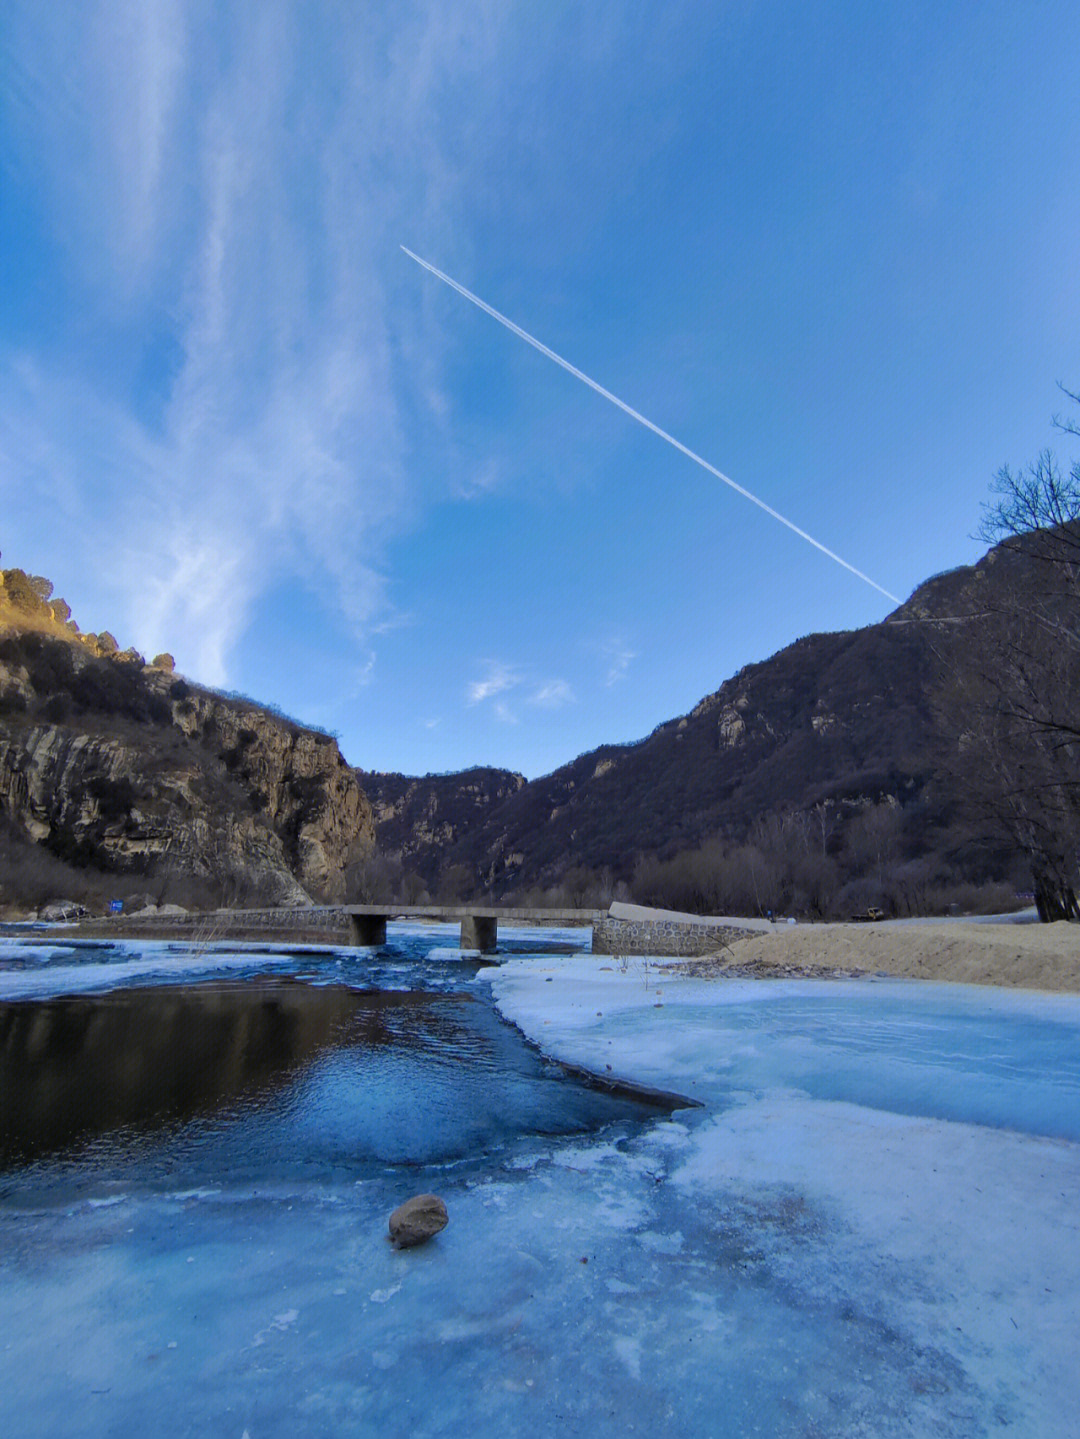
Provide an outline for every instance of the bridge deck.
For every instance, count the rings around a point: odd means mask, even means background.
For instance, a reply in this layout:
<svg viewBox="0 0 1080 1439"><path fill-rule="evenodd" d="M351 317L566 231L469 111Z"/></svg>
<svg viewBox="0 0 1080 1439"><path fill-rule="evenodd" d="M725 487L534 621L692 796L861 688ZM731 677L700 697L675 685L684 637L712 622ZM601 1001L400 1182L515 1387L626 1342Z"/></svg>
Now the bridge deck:
<svg viewBox="0 0 1080 1439"><path fill-rule="evenodd" d="M590 909L541 909L521 907L480 906L467 904L402 906L385 904L376 904L328 906L324 908L359 916L379 916L451 922L471 918L490 919L507 923L568 924L591 924L596 922L605 911Z"/></svg>

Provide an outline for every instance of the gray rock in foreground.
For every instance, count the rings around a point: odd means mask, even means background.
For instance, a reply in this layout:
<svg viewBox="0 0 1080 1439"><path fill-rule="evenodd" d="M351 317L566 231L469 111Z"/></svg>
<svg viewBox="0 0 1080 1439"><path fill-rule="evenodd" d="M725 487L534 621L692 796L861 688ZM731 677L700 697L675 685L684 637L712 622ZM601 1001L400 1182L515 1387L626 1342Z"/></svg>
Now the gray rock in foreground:
<svg viewBox="0 0 1080 1439"><path fill-rule="evenodd" d="M447 1210L443 1201L435 1195L421 1194L408 1199L391 1214L389 1221L390 1237L396 1248L413 1247L423 1243L446 1227L448 1220Z"/></svg>
<svg viewBox="0 0 1080 1439"><path fill-rule="evenodd" d="M70 900L54 900L45 905L39 912L39 919L48 922L60 922L83 918L89 916L89 910L81 904Z"/></svg>

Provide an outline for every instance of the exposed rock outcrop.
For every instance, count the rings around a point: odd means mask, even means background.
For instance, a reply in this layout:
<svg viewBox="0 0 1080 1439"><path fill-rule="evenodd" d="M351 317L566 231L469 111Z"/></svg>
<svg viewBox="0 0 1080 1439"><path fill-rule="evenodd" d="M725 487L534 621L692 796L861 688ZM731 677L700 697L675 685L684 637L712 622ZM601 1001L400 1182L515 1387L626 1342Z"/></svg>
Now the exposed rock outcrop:
<svg viewBox="0 0 1080 1439"><path fill-rule="evenodd" d="M346 866L373 847L374 827L371 807L332 737L304 727L258 706L189 685L171 673L171 656L160 656L148 667L134 651L121 651L111 636L78 636L20 572L7 571L0 595L0 815L18 835L70 863L110 872L200 876L218 890L222 904L253 898L268 904L305 905L311 896L343 898Z"/></svg>
<svg viewBox="0 0 1080 1439"><path fill-rule="evenodd" d="M457 773L413 778L397 774L357 771L359 782L371 802L380 853L401 858L407 866L429 876L435 872L440 857L467 834L486 822L490 815L527 784L522 774L491 768L478 768Z"/></svg>
<svg viewBox="0 0 1080 1439"><path fill-rule="evenodd" d="M345 763L335 741L325 734L300 728L256 706L239 706L210 692L193 690L174 706L176 722L186 735L216 749L223 763L237 779L281 841L290 868L304 887L338 899L342 896L345 868L357 851L369 851L375 839L372 807L359 785L356 772Z"/></svg>

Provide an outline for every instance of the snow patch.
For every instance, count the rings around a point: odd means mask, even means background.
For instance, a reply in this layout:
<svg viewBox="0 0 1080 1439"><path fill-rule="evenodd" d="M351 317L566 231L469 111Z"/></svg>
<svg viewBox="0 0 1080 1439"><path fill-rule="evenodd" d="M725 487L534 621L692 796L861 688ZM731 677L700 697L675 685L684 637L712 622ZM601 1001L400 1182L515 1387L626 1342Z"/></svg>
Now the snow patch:
<svg viewBox="0 0 1080 1439"><path fill-rule="evenodd" d="M369 1296L371 1302L377 1304L384 1304L400 1292L403 1284L399 1283L395 1285L384 1289L373 1290Z"/></svg>

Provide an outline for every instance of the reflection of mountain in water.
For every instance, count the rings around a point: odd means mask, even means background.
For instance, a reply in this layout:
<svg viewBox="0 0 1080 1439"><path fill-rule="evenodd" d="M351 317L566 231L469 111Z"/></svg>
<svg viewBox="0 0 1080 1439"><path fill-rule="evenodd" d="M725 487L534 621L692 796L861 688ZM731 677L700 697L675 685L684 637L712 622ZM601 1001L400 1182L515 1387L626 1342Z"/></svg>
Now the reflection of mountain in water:
<svg viewBox="0 0 1080 1439"><path fill-rule="evenodd" d="M413 1049L486 1062L484 1037L455 1022L451 1011L468 997L436 1003L423 993L359 993L342 986L313 987L293 980L267 980L254 983L135 989L31 1003L0 1003L0 1165L23 1162L115 1129L148 1130L205 1115L288 1083L320 1054L339 1047Z"/></svg>

